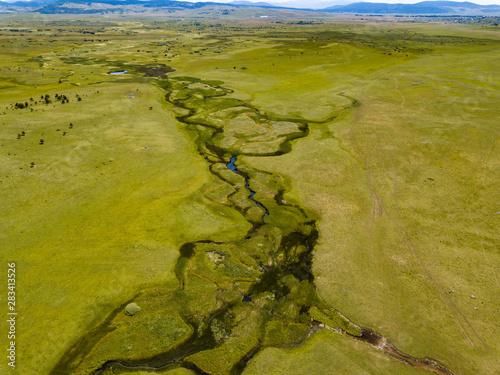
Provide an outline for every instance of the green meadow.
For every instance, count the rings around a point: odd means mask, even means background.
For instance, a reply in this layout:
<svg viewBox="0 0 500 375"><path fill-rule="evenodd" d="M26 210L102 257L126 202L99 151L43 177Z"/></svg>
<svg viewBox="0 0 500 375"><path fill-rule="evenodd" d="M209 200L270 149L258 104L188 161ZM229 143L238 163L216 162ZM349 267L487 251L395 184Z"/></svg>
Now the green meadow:
<svg viewBox="0 0 500 375"><path fill-rule="evenodd" d="M118 17L4 16L0 17L0 256L5 276L8 263L16 262L17 354L15 370L1 360L0 372L8 374L202 374L425 374L494 374L500 371L500 298L500 209L499 202L500 138L498 101L500 44L498 28L439 21L380 18L323 20L321 24L302 25L277 19L229 20ZM8 323L3 319L0 330L8 333ZM5 302L8 290L5 285L0 294ZM8 349L6 333L0 341Z"/></svg>

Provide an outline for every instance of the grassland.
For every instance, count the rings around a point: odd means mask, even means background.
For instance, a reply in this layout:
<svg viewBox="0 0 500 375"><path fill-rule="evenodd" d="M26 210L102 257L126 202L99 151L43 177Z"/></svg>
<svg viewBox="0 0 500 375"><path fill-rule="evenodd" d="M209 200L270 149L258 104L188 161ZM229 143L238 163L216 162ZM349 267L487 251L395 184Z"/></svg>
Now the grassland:
<svg viewBox="0 0 500 375"><path fill-rule="evenodd" d="M86 374L109 360L139 361L181 347L193 333L192 318L203 327L203 316L245 293L260 271L256 264L266 259L255 248L262 245L270 255L277 246L276 228L286 235L296 224L306 231L298 210L275 203L276 191L283 189L282 199L316 221L319 237L314 250L313 270L318 298L289 278L284 282L291 291L287 303L273 305L281 319L259 319L270 295L261 295L250 303L234 304L232 318L210 320L210 333L224 344L193 354L187 361L208 373L280 374L425 373L387 356L366 343L331 330L308 331L307 318L296 312L302 298L319 299L359 326L375 330L409 356L435 358L455 374L494 374L500 370L499 323L499 192L498 67L499 44L496 29L442 23L329 21L319 25L288 25L274 21L193 21L165 19L72 19L56 16L47 19L3 17L0 24L0 108L2 265L15 260L18 268L19 341L17 374L53 374L72 348L83 348L71 373ZM215 145L234 154L254 154L237 158L237 168L248 175L255 199L271 211L269 216L243 193L246 179L233 173L202 145L212 136L183 120L224 128L224 138L214 137ZM182 244L208 240L225 244L222 250L198 244L200 255L182 263ZM261 217L267 223L252 243L238 242ZM235 364L258 344L262 347L243 369ZM297 135L290 149L276 155L287 132ZM135 300L142 310L132 317L123 314L123 307ZM186 291L179 292L179 274L186 278ZM176 368L166 374L189 374L188 368ZM210 264L223 261L224 271ZM167 65L176 71L154 71ZM186 119L190 107L199 111ZM307 124L307 134L300 133L301 124ZM70 99L64 105L55 95ZM107 74L128 69L125 75ZM0 371L9 371L2 361Z"/></svg>

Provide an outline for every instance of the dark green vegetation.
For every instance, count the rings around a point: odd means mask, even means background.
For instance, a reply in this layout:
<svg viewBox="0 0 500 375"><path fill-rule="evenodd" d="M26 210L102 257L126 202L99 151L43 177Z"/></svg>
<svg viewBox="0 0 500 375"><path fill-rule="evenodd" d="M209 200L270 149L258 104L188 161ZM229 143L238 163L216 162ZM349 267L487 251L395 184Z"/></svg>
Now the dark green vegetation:
<svg viewBox="0 0 500 375"><path fill-rule="evenodd" d="M466 25L328 23L320 25L286 25L272 21L255 21L249 24L160 20L52 20L45 22L7 19L2 42L4 87L0 93L4 112L1 116L3 186L10 200L2 200L3 245L7 260L19 262L21 312L28 328L19 337L24 343L19 353L23 374L147 373L155 370L170 374L206 373L219 374L425 373L424 369L447 374L445 367L407 356L434 358L455 374L496 373L498 300L495 266L499 264L497 222L498 130L495 125L496 109L498 43L494 31Z"/></svg>

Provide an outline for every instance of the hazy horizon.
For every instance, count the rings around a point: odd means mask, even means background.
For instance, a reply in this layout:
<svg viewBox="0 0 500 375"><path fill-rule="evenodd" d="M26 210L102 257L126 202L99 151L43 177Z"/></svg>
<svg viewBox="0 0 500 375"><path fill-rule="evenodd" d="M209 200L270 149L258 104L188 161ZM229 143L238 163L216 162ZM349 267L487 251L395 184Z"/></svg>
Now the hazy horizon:
<svg viewBox="0 0 500 375"><path fill-rule="evenodd" d="M302 8L312 7L310 8L322 8L330 6L337 4L347 4L360 2L375 3L389 3L393 4L397 3L410 4L414 4L422 1L408 0L386 0L362 1L356 0L348 1L344 0L322 1L301 1L279 0L257 0L253 1L249 0L245 0L256 3L261 2L266 2L270 4L277 5L292 7L294 3L299 4L303 4L307 3L312 5L294 5ZM499 5L499 1L485 0L475 0L473 1L466 1L473 3L483 5ZM206 2L229 3L233 2L235 0L201 0L203 1L195 0L182 0L189 2ZM322 2L326 5L321 6ZM445 1L453 1L451 0L442 0ZM465 1L458 1L461 2L467 2Z"/></svg>
<svg viewBox="0 0 500 375"><path fill-rule="evenodd" d="M268 0L270 1L262 0L242 0L245 1L249 1L255 3L264 2L275 5L290 7L303 8L320 9L335 5L343 5L360 2L375 3L387 3L394 4L398 3L405 4L413 4L425 1L433 1L431 0L423 0L419 1L411 0L389 0L371 1L351 0L353 1L346 0L318 1L296 0ZM500 1L490 0L475 0L471 1L457 1L460 2L469 2L482 5L500 5ZM180 1L184 1L194 3L201 2L230 3L236 0L177 0ZM2 2L7 2L9 3L19 1L37 1L35 0L0 0ZM99 2L99 0L94 0L91 2ZM444 1L455 1L453 0L441 0Z"/></svg>

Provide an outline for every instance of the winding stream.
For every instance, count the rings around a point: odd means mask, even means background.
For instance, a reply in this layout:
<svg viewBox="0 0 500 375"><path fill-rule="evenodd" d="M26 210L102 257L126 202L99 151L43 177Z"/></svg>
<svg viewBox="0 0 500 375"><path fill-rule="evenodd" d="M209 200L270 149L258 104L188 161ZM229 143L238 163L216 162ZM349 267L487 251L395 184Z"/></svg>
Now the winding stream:
<svg viewBox="0 0 500 375"><path fill-rule="evenodd" d="M162 298L177 307L185 324L191 328L191 334L175 346L158 354L145 358L130 360L106 358L93 373L98 374L133 371L158 371L180 367L189 368L197 374L241 374L252 357L265 347L293 347L301 344L313 333L321 329L329 329L367 343L391 356L412 366L447 375L453 374L434 360L414 358L399 351L384 337L370 330L358 326L321 300L316 291L312 267L314 247L319 235L313 213L293 202L283 198L286 189L284 176L256 169L239 161L239 155L270 157L290 152L294 140L309 135L308 121L296 118L283 118L270 115L241 100L228 97L232 90L222 87L222 82L206 81L190 77L177 77L161 81L166 93L166 100L174 106L175 116L194 141L200 154L206 161L212 174L217 177L219 185L205 196L216 206L225 206L237 210L252 227L241 239L225 242L202 241L185 243L181 247L175 270L179 285L175 291L163 291ZM51 374L67 374L88 371L90 354L107 342L113 342L114 322L123 312L124 305L116 308L107 319L72 346L53 370ZM352 103L318 124L332 122L340 112L356 107L359 103L351 98ZM132 301L157 297L146 291ZM215 297L199 291L200 285L215 291ZM215 356L224 358L223 365L212 362Z"/></svg>
<svg viewBox="0 0 500 375"><path fill-rule="evenodd" d="M250 189L250 177L247 175L241 173L237 168L235 164L235 163L237 156L232 156L229 162L227 165L228 168L235 173L243 175L245 178L245 187L250 193L251 194L247 198L253 201L257 204L257 205L265 210L265 212L264 216L268 216L269 215L269 211L259 202L254 199L256 192Z"/></svg>

